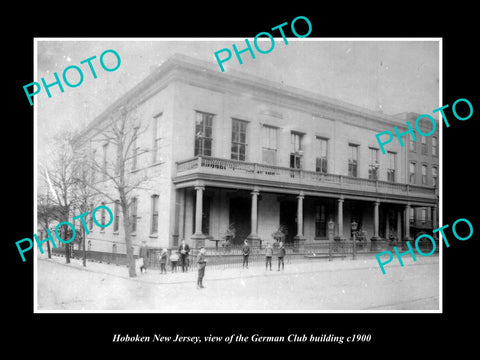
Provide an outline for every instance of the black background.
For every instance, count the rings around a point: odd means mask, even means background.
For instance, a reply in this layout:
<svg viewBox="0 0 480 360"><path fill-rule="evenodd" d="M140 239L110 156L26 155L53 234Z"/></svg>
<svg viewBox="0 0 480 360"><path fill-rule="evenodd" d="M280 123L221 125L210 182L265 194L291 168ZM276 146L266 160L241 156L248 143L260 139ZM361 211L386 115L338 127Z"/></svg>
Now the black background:
<svg viewBox="0 0 480 360"><path fill-rule="evenodd" d="M473 32L476 22L473 7L448 3L437 8L419 8L418 4L401 3L377 5L362 3L353 6L345 2L335 6L318 3L315 8L276 3L263 9L243 3L200 4L194 9L184 2L180 11L164 3L112 3L104 10L91 3L69 6L42 5L42 11L29 7L20 11L9 10L12 21L2 23L4 39L3 74L7 81L3 88L4 123L6 127L3 138L3 182L7 197L3 203L3 258L7 261L2 277L7 283L2 292L5 316L2 326L6 345L20 352L30 348L37 353L52 354L59 351L58 356L84 355L93 356L105 350L111 355L124 353L125 349L133 348L139 356L171 356L162 350L173 350L178 353L194 351L203 357L209 357L216 353L232 356L232 350L245 348L244 344L215 344L185 345L149 343L111 343L114 334L206 335L228 336L232 334L286 336L290 333L347 336L358 333L373 335L370 343L343 344L303 343L248 344L255 352L245 352L245 356L261 356L257 350L282 351L284 347L291 347L300 356L314 357L351 351L361 356L387 356L397 353L401 356L441 353L445 349L461 349L461 353L474 346L474 335L477 331L473 318L476 312L476 260L480 230L476 206L478 202L478 164L477 125L479 112L478 91L473 92L478 76L477 39ZM33 81L33 37L249 37L301 15L308 17L314 27L310 37L443 37L443 104L451 104L459 98L467 98L473 104L474 114L468 121L457 121L448 108L446 113L451 125L443 130L443 224L451 224L459 218L468 218L474 227L474 235L467 241L459 241L449 235L450 247L443 250L443 314L408 314L374 313L352 314L121 314L33 314L33 264L32 251L27 256L27 261L22 263L14 242L33 235L33 109L29 105L22 87Z"/></svg>

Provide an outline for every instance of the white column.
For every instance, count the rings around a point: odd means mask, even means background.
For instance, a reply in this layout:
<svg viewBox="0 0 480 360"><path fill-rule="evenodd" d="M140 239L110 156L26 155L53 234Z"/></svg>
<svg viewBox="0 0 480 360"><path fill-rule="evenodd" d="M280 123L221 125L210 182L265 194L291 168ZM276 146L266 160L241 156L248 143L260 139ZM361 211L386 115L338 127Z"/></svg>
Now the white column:
<svg viewBox="0 0 480 360"><path fill-rule="evenodd" d="M203 196L204 186L197 185L196 187L195 185L196 195L196 202L195 223L195 230L194 237L204 237L202 230L202 220L203 200Z"/></svg>

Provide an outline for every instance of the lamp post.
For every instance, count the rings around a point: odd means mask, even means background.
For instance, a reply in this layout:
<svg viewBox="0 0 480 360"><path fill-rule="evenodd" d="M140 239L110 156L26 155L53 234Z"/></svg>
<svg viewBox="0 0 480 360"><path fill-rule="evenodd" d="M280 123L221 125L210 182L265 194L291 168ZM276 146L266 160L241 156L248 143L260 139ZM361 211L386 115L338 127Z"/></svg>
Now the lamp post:
<svg viewBox="0 0 480 360"><path fill-rule="evenodd" d="M351 227L353 235L353 260L357 259L356 258L356 234L358 223L353 220L351 224Z"/></svg>

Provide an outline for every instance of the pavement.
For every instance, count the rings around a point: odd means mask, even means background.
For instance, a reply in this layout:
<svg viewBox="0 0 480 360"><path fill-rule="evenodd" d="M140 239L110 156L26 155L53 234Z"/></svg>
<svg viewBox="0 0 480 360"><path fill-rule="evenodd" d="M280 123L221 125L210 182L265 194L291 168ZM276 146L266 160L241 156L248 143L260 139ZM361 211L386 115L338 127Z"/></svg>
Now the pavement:
<svg viewBox="0 0 480 360"><path fill-rule="evenodd" d="M405 256L403 268L396 260L385 266L386 274L382 274L374 255L366 256L357 260L327 259L316 259L287 262L283 271L277 271L275 257L272 262L272 271L266 270L263 264L251 264L248 269L239 268L209 269L207 264L204 282L206 289L197 289L196 284L197 271L160 274L160 270L150 269L144 275L137 271L137 277L129 278L127 267L88 261L84 268L80 259L71 259L71 264L65 264L65 258L53 256L50 260L44 254L37 257L37 311L89 311L194 312L242 312L363 311L372 312L393 310L440 311L439 292L439 256L418 257L416 262Z"/></svg>

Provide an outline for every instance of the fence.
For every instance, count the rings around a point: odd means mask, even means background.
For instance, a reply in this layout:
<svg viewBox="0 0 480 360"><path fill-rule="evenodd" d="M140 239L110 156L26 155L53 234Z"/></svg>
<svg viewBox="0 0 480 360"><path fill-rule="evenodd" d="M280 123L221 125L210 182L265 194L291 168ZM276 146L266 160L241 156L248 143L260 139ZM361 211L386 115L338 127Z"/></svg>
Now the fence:
<svg viewBox="0 0 480 360"><path fill-rule="evenodd" d="M286 265L300 262L321 260L328 261L354 259L353 241L349 240L331 242L327 241L313 244L285 245L286 254L284 260ZM209 270L218 270L230 268L241 268L243 264L242 245L233 245L225 247L206 247L206 256ZM374 258L375 254L384 251L394 252L393 247L396 246L398 251L408 249L405 242L377 241L367 242L358 240L355 245L355 256L364 258L368 256ZM127 266L126 254L86 251L87 260L122 266ZM248 258L249 265L265 266L265 246L250 246L250 254ZM147 268L160 269L160 248L148 248L146 261ZM423 238L418 243L418 249L424 254L429 254L433 249L433 245L430 240ZM190 252L188 259L188 270L196 270L196 260L199 250L194 248ZM278 245L274 243L272 262L272 268L277 266L278 250ZM168 249L167 260L167 270L172 272L172 264L169 259L172 252L177 252L178 248ZM83 250L72 250L72 257L82 259L83 255ZM57 255L64 255L65 250L58 248L51 251ZM180 258L177 264L177 271L181 271L182 265ZM436 241L434 252L438 252L438 241ZM416 250L412 241L411 246Z"/></svg>

